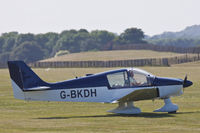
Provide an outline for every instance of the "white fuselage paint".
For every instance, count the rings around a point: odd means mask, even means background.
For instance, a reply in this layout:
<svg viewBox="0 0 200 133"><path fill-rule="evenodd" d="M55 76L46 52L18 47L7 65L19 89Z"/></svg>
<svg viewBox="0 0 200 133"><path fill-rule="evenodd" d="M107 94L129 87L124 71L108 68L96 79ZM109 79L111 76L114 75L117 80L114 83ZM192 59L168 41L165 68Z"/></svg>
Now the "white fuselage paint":
<svg viewBox="0 0 200 133"><path fill-rule="evenodd" d="M76 102L102 102L109 103L117 100L131 93L136 90L144 89L151 89L152 87L129 88L113 89L109 89L105 86L101 87L79 88L71 89L65 89L51 90L29 91L23 92L17 85L13 80L12 83L15 98L24 100L33 101L64 101L69 102L67 101ZM166 97L181 95L182 93L182 85L173 85L169 86L158 86L160 98L168 98Z"/></svg>
<svg viewBox="0 0 200 133"><path fill-rule="evenodd" d="M11 81L13 89L14 97L17 99L25 100L24 92L20 89L18 85L12 80Z"/></svg>
<svg viewBox="0 0 200 133"><path fill-rule="evenodd" d="M183 88L182 90L183 86L184 85L170 85L168 86L158 86L159 90L159 94L160 98L168 98L172 96L178 96L183 94Z"/></svg>

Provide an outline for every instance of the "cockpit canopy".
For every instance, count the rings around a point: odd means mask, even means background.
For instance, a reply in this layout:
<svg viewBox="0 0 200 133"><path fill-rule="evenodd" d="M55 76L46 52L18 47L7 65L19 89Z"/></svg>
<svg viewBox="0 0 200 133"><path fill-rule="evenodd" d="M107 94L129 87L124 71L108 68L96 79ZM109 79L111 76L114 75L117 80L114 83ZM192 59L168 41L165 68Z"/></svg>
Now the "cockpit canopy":
<svg viewBox="0 0 200 133"><path fill-rule="evenodd" d="M155 76L143 70L135 68L127 68L129 69L125 69L122 71L117 72L117 71L113 73L109 74L107 74L107 78L109 83L110 88L121 88L134 87L151 86L153 83L154 78L155 80Z"/></svg>

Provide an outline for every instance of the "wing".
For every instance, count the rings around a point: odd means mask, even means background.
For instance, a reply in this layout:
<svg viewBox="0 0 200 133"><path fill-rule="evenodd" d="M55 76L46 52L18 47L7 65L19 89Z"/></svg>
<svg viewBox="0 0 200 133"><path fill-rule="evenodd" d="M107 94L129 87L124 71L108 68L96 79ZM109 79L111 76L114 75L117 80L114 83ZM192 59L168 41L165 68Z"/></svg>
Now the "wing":
<svg viewBox="0 0 200 133"><path fill-rule="evenodd" d="M121 98L116 101L122 102L135 101L142 100L146 100L153 99L159 97L159 95L158 88L143 88L145 89L140 89L136 90Z"/></svg>

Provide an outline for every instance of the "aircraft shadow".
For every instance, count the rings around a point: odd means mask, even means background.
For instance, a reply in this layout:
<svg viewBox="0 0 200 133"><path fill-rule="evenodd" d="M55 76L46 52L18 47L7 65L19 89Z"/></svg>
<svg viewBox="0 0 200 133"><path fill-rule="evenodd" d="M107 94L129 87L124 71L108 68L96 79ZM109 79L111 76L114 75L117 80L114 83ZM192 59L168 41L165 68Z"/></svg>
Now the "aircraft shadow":
<svg viewBox="0 0 200 133"><path fill-rule="evenodd" d="M82 118L91 118L106 117L136 117L151 118L159 118L172 117L176 117L177 113L178 115L181 114L197 113L200 113L200 112L178 112L174 114L164 113L150 113L142 112L144 113L130 115L122 114L113 114L99 115L95 115L79 116L71 116L67 117L69 116L63 117L40 117L35 119L67 119Z"/></svg>

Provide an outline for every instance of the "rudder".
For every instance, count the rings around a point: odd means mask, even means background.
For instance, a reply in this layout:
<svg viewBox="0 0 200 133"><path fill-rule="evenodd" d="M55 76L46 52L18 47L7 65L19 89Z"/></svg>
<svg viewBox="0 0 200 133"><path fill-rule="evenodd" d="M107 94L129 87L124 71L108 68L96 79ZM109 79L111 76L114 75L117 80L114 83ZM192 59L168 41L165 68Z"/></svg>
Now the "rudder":
<svg viewBox="0 0 200 133"><path fill-rule="evenodd" d="M28 89L42 86L48 86L48 83L47 83L42 80L32 71L30 67L29 67L22 61L8 61L8 65L10 76L12 81L12 85L15 97L19 99L22 99L22 94L20 94L20 96L21 98L15 96L19 94L15 94L17 93L21 93L19 89L21 89L22 93L25 91L30 90Z"/></svg>

